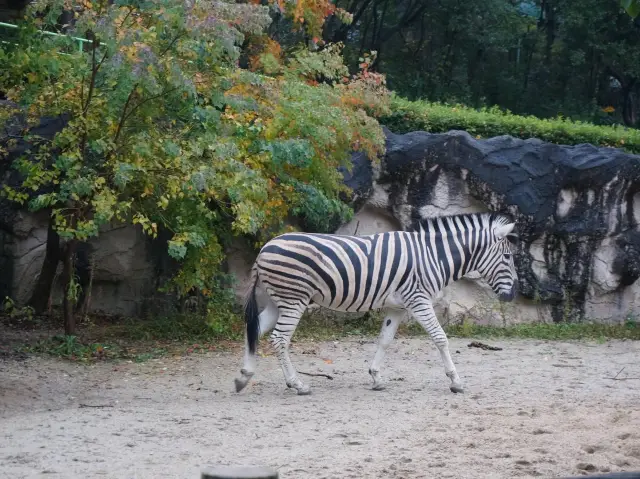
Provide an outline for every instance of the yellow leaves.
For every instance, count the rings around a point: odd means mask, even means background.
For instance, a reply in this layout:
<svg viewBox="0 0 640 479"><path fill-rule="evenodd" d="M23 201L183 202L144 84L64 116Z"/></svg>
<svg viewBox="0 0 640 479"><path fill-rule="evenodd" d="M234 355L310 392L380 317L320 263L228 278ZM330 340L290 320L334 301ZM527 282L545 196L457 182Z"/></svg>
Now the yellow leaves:
<svg viewBox="0 0 640 479"><path fill-rule="evenodd" d="M194 83L196 87L196 91L200 94L205 94L211 89L212 85L212 81L210 77L204 75L200 72L196 72L194 76Z"/></svg>
<svg viewBox="0 0 640 479"><path fill-rule="evenodd" d="M153 237L153 238L157 237L157 223L152 223L148 217L141 213L137 212L133 215L132 222L134 224L139 224L142 228L144 233L149 235Z"/></svg>
<svg viewBox="0 0 640 479"><path fill-rule="evenodd" d="M225 92L225 97L233 96L247 97L246 96L252 97L256 96L256 92L255 87L246 83L236 83L234 86Z"/></svg>
<svg viewBox="0 0 640 479"><path fill-rule="evenodd" d="M305 22L304 21L304 0L297 0L295 9L293 13L294 21L301 23Z"/></svg>
<svg viewBox="0 0 640 479"><path fill-rule="evenodd" d="M5 185L3 189L0 192L0 197L5 197L11 201L13 201L19 204L23 204L29 197L28 193L19 192L10 187Z"/></svg>
<svg viewBox="0 0 640 479"><path fill-rule="evenodd" d="M158 207L159 207L166 210L166 209L169 205L169 199L164 195L162 195L157 203L156 203Z"/></svg>
<svg viewBox="0 0 640 479"><path fill-rule="evenodd" d="M234 121L236 120L236 116L235 114L231 112L231 110L227 107L221 117L222 118L226 120Z"/></svg>
<svg viewBox="0 0 640 479"><path fill-rule="evenodd" d="M615 110L616 109L612 106L607 106L603 108L602 107L602 111L606 113L613 113Z"/></svg>

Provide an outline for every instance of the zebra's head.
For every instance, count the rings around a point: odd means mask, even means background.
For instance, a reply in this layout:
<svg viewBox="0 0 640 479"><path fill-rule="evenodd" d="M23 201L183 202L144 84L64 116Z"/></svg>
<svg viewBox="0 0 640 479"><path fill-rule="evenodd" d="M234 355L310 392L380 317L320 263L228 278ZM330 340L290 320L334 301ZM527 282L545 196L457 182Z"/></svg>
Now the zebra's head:
<svg viewBox="0 0 640 479"><path fill-rule="evenodd" d="M497 222L491 229L488 236L488 240L479 258L477 270L488 283L501 301L508 302L512 301L516 296L518 288L518 279L510 239L516 223L508 223L508 224Z"/></svg>

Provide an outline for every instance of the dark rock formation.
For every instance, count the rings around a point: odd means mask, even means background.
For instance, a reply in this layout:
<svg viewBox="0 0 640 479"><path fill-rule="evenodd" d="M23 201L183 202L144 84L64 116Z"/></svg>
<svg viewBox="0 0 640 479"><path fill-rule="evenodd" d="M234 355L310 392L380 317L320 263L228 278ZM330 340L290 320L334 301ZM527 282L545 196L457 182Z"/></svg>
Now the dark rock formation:
<svg viewBox="0 0 640 479"><path fill-rule="evenodd" d="M357 152L352 155L351 160L352 167L350 173L345 167L340 167L339 170L342 174L344 179L344 184L352 190L352 194L348 197L342 198L346 201L349 202L356 211L360 209L373 192L374 171L372 164L364 152Z"/></svg>
<svg viewBox="0 0 640 479"><path fill-rule="evenodd" d="M384 209L400 222L403 228L415 227L420 219L428 216L477 211L496 211L512 215L517 221L517 231L520 237L517 258L521 295L542 305L548 304L553 320L578 320L591 316L622 317L634 309L636 303L627 290L640 276L640 157L613 148L598 148L591 145L561 146L533 139L524 141L507 136L478 141L466 132L452 131L443 135L419 132L397 135L387 130L387 154L371 188L359 188L372 192L365 203ZM608 306L615 310L605 315Z"/></svg>

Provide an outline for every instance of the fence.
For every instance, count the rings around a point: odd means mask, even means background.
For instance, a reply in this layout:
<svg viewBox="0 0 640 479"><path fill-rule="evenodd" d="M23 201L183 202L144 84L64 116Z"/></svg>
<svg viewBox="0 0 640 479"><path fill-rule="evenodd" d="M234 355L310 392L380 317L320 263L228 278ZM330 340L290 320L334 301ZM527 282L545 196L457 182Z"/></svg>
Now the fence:
<svg viewBox="0 0 640 479"><path fill-rule="evenodd" d="M85 48L83 48L86 43L90 44L93 42L85 38L76 37L72 37L64 34L42 30L40 30L40 33L47 36L64 37L69 38L75 42L77 42L77 47L79 52L83 52ZM8 29L13 29L15 30L19 28L17 25L9 23L0 22L0 27ZM1 43L13 43L6 41L0 40ZM102 42L101 45L105 45ZM64 55L65 53L60 52Z"/></svg>

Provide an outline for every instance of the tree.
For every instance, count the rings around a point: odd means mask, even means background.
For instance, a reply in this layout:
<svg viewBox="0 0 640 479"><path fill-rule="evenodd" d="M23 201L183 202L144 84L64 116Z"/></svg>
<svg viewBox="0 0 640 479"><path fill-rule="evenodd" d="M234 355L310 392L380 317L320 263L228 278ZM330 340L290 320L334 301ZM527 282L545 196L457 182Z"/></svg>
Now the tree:
<svg viewBox="0 0 640 479"><path fill-rule="evenodd" d="M324 39L328 41L343 40L345 44L345 57L351 68L355 68L364 51L375 50L378 56L372 68L386 75L390 87L400 95L412 99L425 98L431 101L459 102L476 107L496 105L520 114L532 114L543 118L560 116L600 123L623 123L629 127L637 124L640 95L636 78L638 43L640 36L640 18L631 19L619 3L571 2L564 0L545 0L442 2L431 0L404 0L393 2L385 0L341 0L336 3L349 11L354 20L344 25L335 17L325 23ZM636 0L622 2L634 16Z"/></svg>
<svg viewBox="0 0 640 479"><path fill-rule="evenodd" d="M77 18L61 37L40 34L51 29L67 4L60 0L41 0L29 6L15 45L3 44L0 48L0 88L32 123L45 116L68 115L68 124L50 141L35 141L36 146L12 165L23 179L18 187L4 186L1 193L9 200L28 205L31 210L50 210L53 229L63 242L64 321L66 334L75 334L74 306L79 293L73 263L77 248L112 222L133 222L155 238L160 228L169 232L168 251L182 266L168 287L182 296L195 288L206 296L214 294L215 274L223 258L222 238L230 235L251 234L259 241L289 228L284 220L292 214L306 218L319 229L331 226L327 220L344 220L351 212L338 196L344 190L336 166L347 165L350 151L363 148L375 162L384 149L383 131L366 110L385 106L384 80L365 72L350 78L341 62L339 47L314 53L300 47L288 58L277 58L277 51L245 44L246 37L260 40L270 21L269 6L221 1L143 0L139 2L80 1L72 6ZM238 69L242 45L258 52L253 71ZM319 84L312 78L319 72L343 80L333 85ZM91 38L90 44L78 52L71 35ZM292 11L300 25L317 13ZM12 112L0 112L6 121Z"/></svg>

